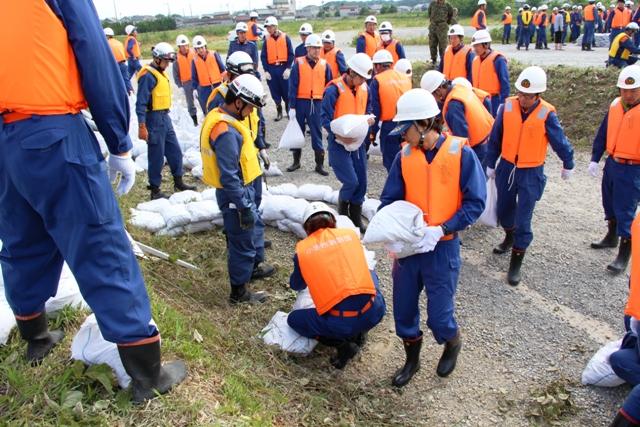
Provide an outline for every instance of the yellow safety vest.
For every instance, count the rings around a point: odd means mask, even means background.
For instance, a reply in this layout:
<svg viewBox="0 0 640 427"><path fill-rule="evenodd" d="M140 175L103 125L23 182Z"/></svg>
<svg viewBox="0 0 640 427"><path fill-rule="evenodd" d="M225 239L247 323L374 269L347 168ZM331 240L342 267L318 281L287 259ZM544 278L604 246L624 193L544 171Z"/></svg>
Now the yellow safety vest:
<svg viewBox="0 0 640 427"><path fill-rule="evenodd" d="M137 76L138 80L147 72L149 72L157 79L157 83L151 93L152 99L152 111L167 110L171 108L172 99L171 98L171 88L169 79L166 73L157 70L149 65L145 65L140 71Z"/></svg>
<svg viewBox="0 0 640 427"><path fill-rule="evenodd" d="M615 37L611 44L609 52L609 57L615 58L620 46L622 39L628 39L631 37L623 31ZM620 55L620 59L625 60L629 58L631 53L628 49L624 49Z"/></svg>
<svg viewBox="0 0 640 427"><path fill-rule="evenodd" d="M254 108L248 117L247 117L241 122L248 127L252 137L254 141L256 140L258 135L259 117L257 108ZM218 93L225 99L228 89L228 84L222 83L214 89L208 98L206 104L208 109L211 102L212 102Z"/></svg>
<svg viewBox="0 0 640 427"><path fill-rule="evenodd" d="M243 178L244 185L248 185L258 177L263 174L258 159L258 149L255 147L251 133L246 125L242 122L221 111L219 108L215 108L206 115L200 136L200 150L203 163L203 175L202 180L207 184L217 188L223 188L220 179L220 171L218 165L215 151L211 148L210 141L211 134L215 126L220 122L224 122L236 129L241 134L243 141L241 149L239 162Z"/></svg>

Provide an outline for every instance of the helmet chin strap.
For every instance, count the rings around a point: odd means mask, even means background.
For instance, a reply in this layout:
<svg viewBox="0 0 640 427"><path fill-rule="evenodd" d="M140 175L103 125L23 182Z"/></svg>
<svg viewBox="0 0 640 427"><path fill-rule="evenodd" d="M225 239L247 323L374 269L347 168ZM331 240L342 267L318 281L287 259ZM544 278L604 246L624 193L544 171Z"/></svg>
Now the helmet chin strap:
<svg viewBox="0 0 640 427"><path fill-rule="evenodd" d="M425 149L424 148L430 149L429 148L431 147L424 147L424 143L427 133L432 130L433 127L435 122L435 118L431 118L429 124L429 125L425 130L421 131L420 130L417 124L414 121L414 125L420 134L420 137L418 143L418 147Z"/></svg>

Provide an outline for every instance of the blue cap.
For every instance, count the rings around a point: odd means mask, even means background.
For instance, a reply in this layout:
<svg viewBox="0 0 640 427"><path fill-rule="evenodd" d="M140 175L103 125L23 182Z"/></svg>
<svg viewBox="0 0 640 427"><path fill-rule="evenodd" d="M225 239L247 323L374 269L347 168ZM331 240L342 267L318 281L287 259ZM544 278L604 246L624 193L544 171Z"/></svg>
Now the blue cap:
<svg viewBox="0 0 640 427"><path fill-rule="evenodd" d="M397 126L394 128L392 130L389 134L391 136L401 135L403 133L415 122L410 120L409 121L405 121L399 122Z"/></svg>

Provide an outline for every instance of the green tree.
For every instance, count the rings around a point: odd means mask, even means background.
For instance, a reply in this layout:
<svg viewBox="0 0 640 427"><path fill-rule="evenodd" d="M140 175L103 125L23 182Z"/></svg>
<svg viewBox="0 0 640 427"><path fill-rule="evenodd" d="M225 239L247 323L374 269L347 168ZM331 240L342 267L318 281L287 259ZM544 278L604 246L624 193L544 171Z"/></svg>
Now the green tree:
<svg viewBox="0 0 640 427"><path fill-rule="evenodd" d="M359 16L366 16L371 14L372 13L371 9L367 6L362 6L359 12Z"/></svg>

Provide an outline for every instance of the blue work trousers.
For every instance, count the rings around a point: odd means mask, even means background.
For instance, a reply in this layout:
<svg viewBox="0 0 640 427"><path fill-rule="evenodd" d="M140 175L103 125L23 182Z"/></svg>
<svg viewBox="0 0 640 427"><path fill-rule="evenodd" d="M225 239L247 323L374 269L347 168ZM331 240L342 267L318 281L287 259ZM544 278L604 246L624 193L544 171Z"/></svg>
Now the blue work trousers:
<svg viewBox="0 0 640 427"><path fill-rule="evenodd" d="M518 46L520 42L520 36L522 28L521 26L516 26L515 33L515 41Z"/></svg>
<svg viewBox="0 0 640 427"><path fill-rule="evenodd" d="M505 230L514 229L514 248L522 250L527 249L533 239L531 221L536 202L542 197L546 182L544 171L542 166L531 168L515 168L513 164L501 158L496 170L497 206L497 214L499 222Z"/></svg>
<svg viewBox="0 0 640 427"><path fill-rule="evenodd" d="M427 299L427 326L431 331L436 341L440 344L452 339L457 335L458 327L455 317L455 296L461 263L459 238L446 241L440 241L433 251L395 260L392 271L393 285L393 310L396 332L399 337L406 340L420 337L422 333L420 325L419 298L424 288Z"/></svg>
<svg viewBox="0 0 640 427"><path fill-rule="evenodd" d="M0 238L3 243L0 258L7 300L15 315L27 316L44 311L46 300L55 295L64 261L68 264L76 279L83 297L95 314L102 334L106 340L116 343L132 343L157 334L156 328L150 325L151 315L149 300L141 273L125 231L120 213L107 173L107 167L94 134L88 127L81 114L69 115L39 116L9 124L0 123Z"/></svg>
<svg viewBox="0 0 640 427"><path fill-rule="evenodd" d="M484 143L478 144L472 147L472 149L476 155L479 161L482 166L482 168L483 172L486 168L485 162L485 158L488 150L488 144L489 143L485 142Z"/></svg>
<svg viewBox="0 0 640 427"><path fill-rule="evenodd" d="M584 35L582 41L582 46L585 47L589 48L593 45L594 41L595 33L595 25L594 21L585 21L584 26Z"/></svg>
<svg viewBox="0 0 640 427"><path fill-rule="evenodd" d="M129 71L127 65L125 61L121 61L123 62L118 63L118 66L124 83L128 94L132 93L133 92L133 88L130 80L130 76Z"/></svg>
<svg viewBox="0 0 640 427"><path fill-rule="evenodd" d="M289 87L288 80L283 78L283 73L287 68L286 64L278 66L269 66L269 72L272 78L266 81L270 91L271 96L274 101L276 105L281 105L282 100L287 106L289 102L288 97L288 91Z"/></svg>
<svg viewBox="0 0 640 427"><path fill-rule="evenodd" d="M389 171L396 156L400 149L400 145L402 141L401 135L390 136L389 133L394 129L397 124L392 121L383 121L380 128L380 145L383 162L383 166Z"/></svg>
<svg viewBox="0 0 640 427"><path fill-rule="evenodd" d="M625 400L621 409L623 411L627 418L629 417L633 419L635 423L640 423L640 386L635 386Z"/></svg>
<svg viewBox="0 0 640 427"><path fill-rule="evenodd" d="M572 24L571 27L570 42L575 42L580 35L580 26L575 24Z"/></svg>
<svg viewBox="0 0 640 427"><path fill-rule="evenodd" d="M189 115L192 116L196 115L197 112L194 101L194 85L192 81L182 82L182 88L184 92L187 104L187 107ZM206 98L205 101L206 103Z"/></svg>
<svg viewBox="0 0 640 427"><path fill-rule="evenodd" d="M635 217L637 207L640 200L640 165L628 165L617 163L609 156L605 162L602 181L602 202L606 220L617 220L617 235L626 239L631 237L630 231L631 225Z"/></svg>
<svg viewBox="0 0 640 427"><path fill-rule="evenodd" d="M148 140L148 181L151 186L160 187L162 180L162 172L165 156L170 167L173 176L183 176L183 158L181 148L178 141L169 115L167 111L151 111L146 113L146 123L149 135Z"/></svg>
<svg viewBox="0 0 640 427"><path fill-rule="evenodd" d="M496 117L499 106L503 104L503 102L501 99L499 94L495 94L497 95L491 95L490 99L491 105L492 108L491 113L494 118Z"/></svg>
<svg viewBox="0 0 640 427"><path fill-rule="evenodd" d="M354 204L361 205L364 201L367 189L367 167L366 150L364 142L356 151L349 152L341 145L336 142L333 134L329 134L328 153L329 164L332 168L337 179L341 182L342 186L339 192L339 199L343 201L348 201Z"/></svg>
<svg viewBox="0 0 640 427"><path fill-rule="evenodd" d="M309 127L311 134L311 141L313 150L317 152L324 152L322 139L321 116L321 112L322 100L296 99L295 108L295 117L304 135L306 129L305 124Z"/></svg>
<svg viewBox="0 0 640 427"><path fill-rule="evenodd" d="M201 107L202 112L206 117L207 111L207 106L206 104L208 99L214 88L220 85L220 83L209 86L202 86L198 85L197 89L198 101Z"/></svg>
<svg viewBox="0 0 640 427"><path fill-rule="evenodd" d="M511 30L511 24L504 24L503 27L503 36L502 38L503 44L509 44L510 40Z"/></svg>
<svg viewBox="0 0 640 427"><path fill-rule="evenodd" d="M612 369L616 375L628 383L633 386L640 384L640 355L638 345L638 338L636 334L630 331L624 337L620 349L610 355L609 361Z"/></svg>
<svg viewBox="0 0 640 427"><path fill-rule="evenodd" d="M544 47L546 49L547 45L546 26L540 26L537 31L536 46L536 48L540 49Z"/></svg>
<svg viewBox="0 0 640 427"><path fill-rule="evenodd" d="M142 67L139 60L137 59L132 58L128 58L127 60L127 64L129 79L130 79L136 75L136 74Z"/></svg>

